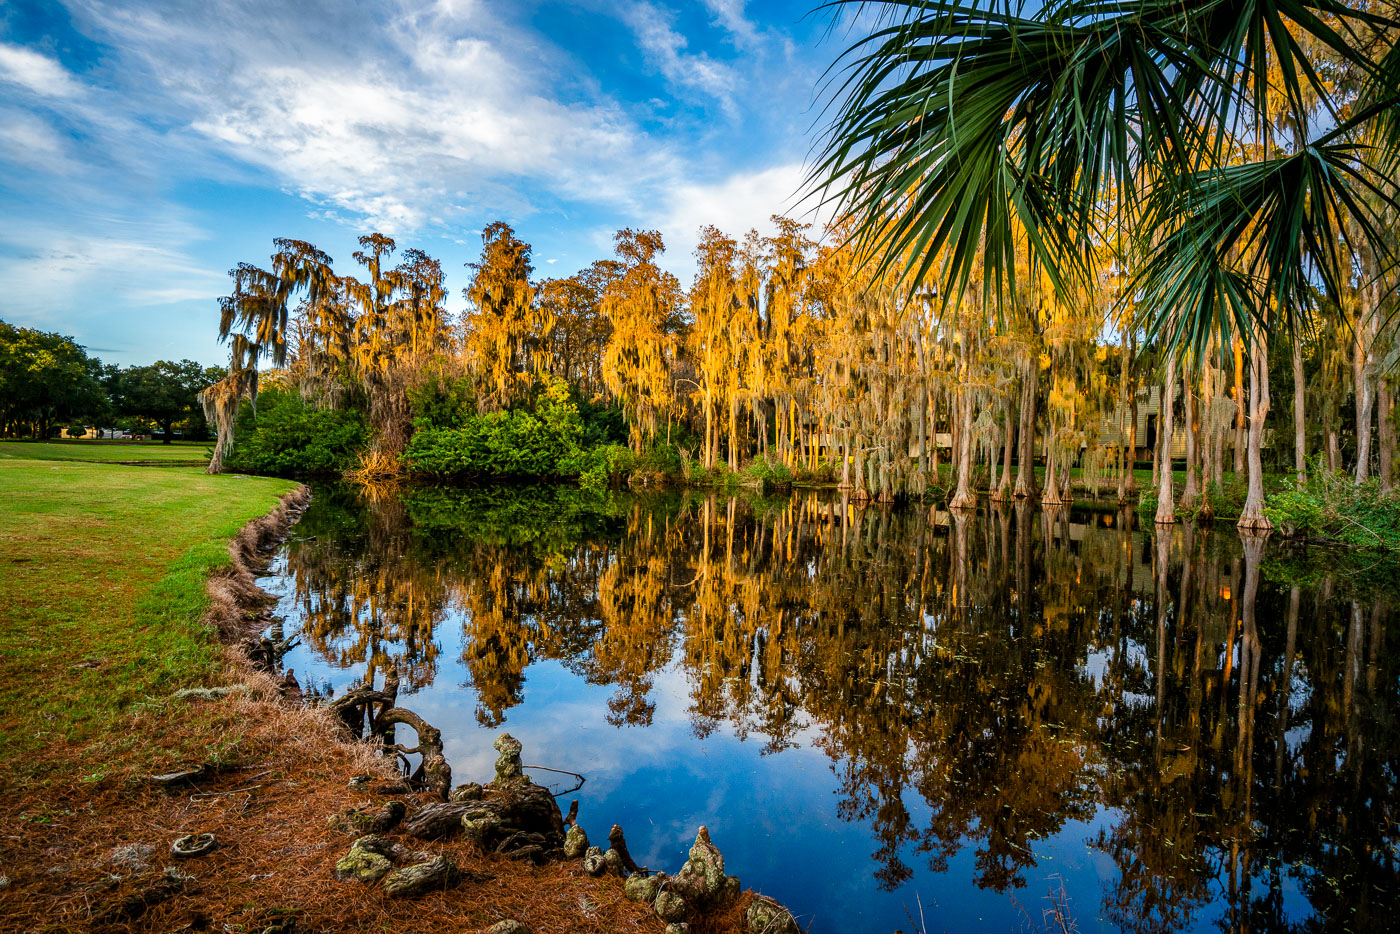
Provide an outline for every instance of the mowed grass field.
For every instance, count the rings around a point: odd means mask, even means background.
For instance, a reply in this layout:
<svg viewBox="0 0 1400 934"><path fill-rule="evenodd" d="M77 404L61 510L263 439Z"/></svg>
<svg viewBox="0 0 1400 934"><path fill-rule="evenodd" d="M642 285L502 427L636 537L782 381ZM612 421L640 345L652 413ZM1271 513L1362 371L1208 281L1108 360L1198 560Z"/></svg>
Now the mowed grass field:
<svg viewBox="0 0 1400 934"><path fill-rule="evenodd" d="M49 441L0 441L0 460L15 459L35 459L98 462L125 462L207 464L212 448L212 442L174 442L168 445L157 442L106 441L100 440L53 440Z"/></svg>
<svg viewBox="0 0 1400 934"><path fill-rule="evenodd" d="M209 603L203 582L210 571L229 565L227 543L243 524L274 509L279 497L295 486L288 481L232 475L210 476L195 468L123 466L23 458L8 444L0 463L0 776L0 781L98 779L110 763L128 757L151 759L180 739L137 735L121 728L122 718L145 704L156 704L180 687L205 683L220 671L219 646L201 621Z"/></svg>

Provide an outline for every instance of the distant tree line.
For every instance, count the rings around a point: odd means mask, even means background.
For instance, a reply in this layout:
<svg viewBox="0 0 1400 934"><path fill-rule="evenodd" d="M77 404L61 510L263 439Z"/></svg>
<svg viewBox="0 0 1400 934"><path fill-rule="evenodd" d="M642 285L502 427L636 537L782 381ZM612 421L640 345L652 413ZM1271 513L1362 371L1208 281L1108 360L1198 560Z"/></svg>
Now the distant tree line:
<svg viewBox="0 0 1400 934"><path fill-rule="evenodd" d="M196 397L201 390L225 377L222 367L205 367L193 360L160 361L147 365L125 367L103 363L66 335L11 325L0 319L0 437L44 439L85 434L86 427L119 428L161 435L168 444L177 428L185 438L204 439L209 431Z"/></svg>

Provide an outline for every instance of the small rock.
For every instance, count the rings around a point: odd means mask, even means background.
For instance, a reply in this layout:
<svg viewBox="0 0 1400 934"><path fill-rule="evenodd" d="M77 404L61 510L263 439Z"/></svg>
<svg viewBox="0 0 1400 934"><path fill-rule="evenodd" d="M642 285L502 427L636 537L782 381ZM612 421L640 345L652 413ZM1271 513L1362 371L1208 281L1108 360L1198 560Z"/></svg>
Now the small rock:
<svg viewBox="0 0 1400 934"><path fill-rule="evenodd" d="M459 874L455 863L444 857L439 857L429 861L394 870L384 877L383 887L386 895L393 897L410 897L420 895L430 891L447 889L459 879Z"/></svg>
<svg viewBox="0 0 1400 934"><path fill-rule="evenodd" d="M459 803L480 800L483 795L483 786L475 781L458 786L449 793L449 801Z"/></svg>
<svg viewBox="0 0 1400 934"><path fill-rule="evenodd" d="M678 894L668 891L663 891L658 894L653 904L654 910L658 917L668 922L682 922L686 920L689 914L689 907L684 899Z"/></svg>
<svg viewBox="0 0 1400 934"><path fill-rule="evenodd" d="M587 849L583 861L583 868L589 875L598 876L607 871L607 866L601 849L596 846L592 846Z"/></svg>
<svg viewBox="0 0 1400 934"><path fill-rule="evenodd" d="M626 872L623 860L620 853L615 848L610 848L604 852L603 857L607 870L610 874L622 877L626 876Z"/></svg>
<svg viewBox="0 0 1400 934"><path fill-rule="evenodd" d="M746 912L745 919L749 934L802 934L799 926L789 911L773 899L763 896L755 896Z"/></svg>
<svg viewBox="0 0 1400 934"><path fill-rule="evenodd" d="M486 930L485 934L531 934L530 929L523 923L512 919L508 919L495 924Z"/></svg>
<svg viewBox="0 0 1400 934"><path fill-rule="evenodd" d="M691 929L690 924L683 922L668 924L664 930L663 934L691 934Z"/></svg>
<svg viewBox="0 0 1400 934"><path fill-rule="evenodd" d="M393 869L393 864L385 855L368 848L363 848L357 844L348 854L336 863L333 873L335 879L339 881L357 881L367 884L377 882Z"/></svg>
<svg viewBox="0 0 1400 934"><path fill-rule="evenodd" d="M406 781L399 781L383 782L373 785L370 789L371 793L378 795L404 795L409 794L414 790L411 784Z"/></svg>
<svg viewBox="0 0 1400 934"><path fill-rule="evenodd" d="M565 856L570 859L577 859L583 856L589 848L588 837L582 827L575 824L567 831L563 848Z"/></svg>
<svg viewBox="0 0 1400 934"><path fill-rule="evenodd" d="M629 876L624 886L624 892L627 899L636 902L654 902L659 894L661 879L656 876L644 876L639 873Z"/></svg>
<svg viewBox="0 0 1400 934"><path fill-rule="evenodd" d="M355 775L350 778L347 784L349 788L354 789L362 788L368 786L372 780L372 776L368 775Z"/></svg>

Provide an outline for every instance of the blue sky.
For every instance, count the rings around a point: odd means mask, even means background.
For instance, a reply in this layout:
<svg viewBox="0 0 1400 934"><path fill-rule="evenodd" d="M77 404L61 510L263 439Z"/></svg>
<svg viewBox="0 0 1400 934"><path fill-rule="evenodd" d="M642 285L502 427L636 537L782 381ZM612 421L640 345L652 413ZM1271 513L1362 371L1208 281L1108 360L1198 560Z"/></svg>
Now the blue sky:
<svg viewBox="0 0 1400 934"><path fill-rule="evenodd" d="M696 229L709 222L736 236L778 211L800 215L811 208L796 197L820 127L820 77L847 39L824 15L808 15L817 0L604 0L572 4L502 0L361 3L347 0L37 3L9 0L0 5L0 282L0 319L69 334L108 362L143 363L162 357L224 362L215 335L218 296L227 292L227 270L240 261L265 263L276 235L309 240L332 254L341 272L353 272L354 237L377 229L443 260L456 309L485 224L506 219L534 248L538 276L564 276L611 252L611 233L623 226L661 229L669 246L664 264L689 285Z"/></svg>

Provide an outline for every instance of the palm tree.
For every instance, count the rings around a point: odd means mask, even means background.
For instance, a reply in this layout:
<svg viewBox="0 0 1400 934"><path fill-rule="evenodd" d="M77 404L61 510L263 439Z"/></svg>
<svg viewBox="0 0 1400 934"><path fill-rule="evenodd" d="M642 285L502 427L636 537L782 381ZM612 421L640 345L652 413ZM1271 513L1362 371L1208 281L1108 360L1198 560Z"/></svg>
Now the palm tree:
<svg viewBox="0 0 1400 934"><path fill-rule="evenodd" d="M1186 367L1200 367L1210 347L1231 348L1240 337L1251 361L1250 496L1239 525L1266 530L1258 447L1268 403L1266 352L1271 337L1306 329L1317 293L1337 301L1352 270L1351 257L1363 249L1394 266L1378 213L1396 206L1393 164L1400 151L1400 19L1393 3L1344 4L1335 0L1055 0L1039 5L1013 0L892 0L877 4L830 0L831 8L877 7L875 28L833 65L834 119L814 174L841 210L855 218L855 236L876 263L901 264L910 291L937 277L942 295L956 300L981 264L986 309L997 315L1015 286L1017 240L1022 234L1058 291L1091 279L1095 248L1109 238L1100 218L1105 201L1118 205L1118 230L1143 231L1128 248L1128 296L1144 310L1147 335ZM1325 72L1314 65L1319 54L1333 67ZM1336 69L1353 79L1335 83Z"/></svg>

